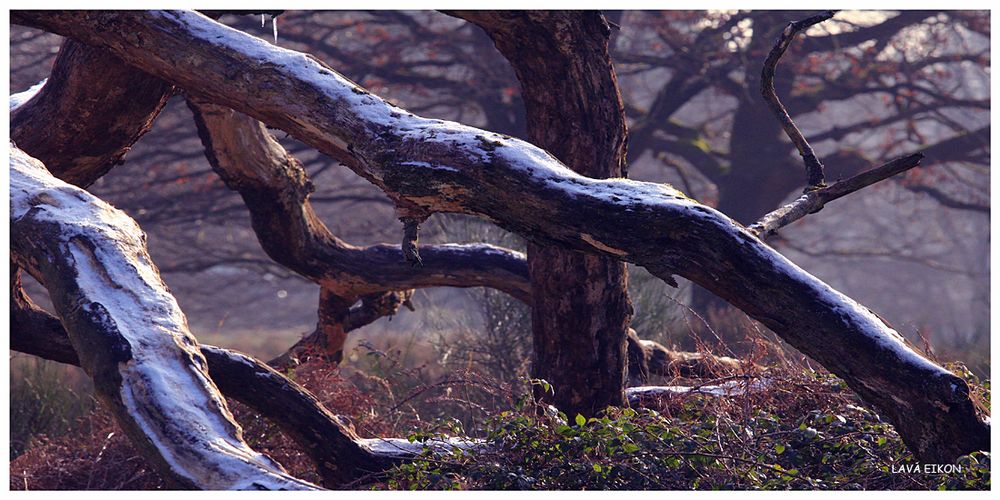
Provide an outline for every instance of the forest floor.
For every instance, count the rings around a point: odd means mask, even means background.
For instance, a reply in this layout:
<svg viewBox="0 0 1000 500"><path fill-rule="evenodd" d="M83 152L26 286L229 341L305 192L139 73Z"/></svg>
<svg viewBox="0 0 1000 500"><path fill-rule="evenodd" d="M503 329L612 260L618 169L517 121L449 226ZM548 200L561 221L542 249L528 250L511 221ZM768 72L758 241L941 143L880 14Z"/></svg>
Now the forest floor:
<svg viewBox="0 0 1000 500"><path fill-rule="evenodd" d="M435 371L428 378L428 366L404 367L394 362L394 353L359 348L353 355L366 362L338 368L308 362L289 374L312 392L334 413L347 416L361 437L406 437L415 442L447 437L471 437L488 443L483 451L426 452L425 458L341 487L347 489L537 489L541 490L840 489L889 490L990 489L990 453L975 453L947 466L918 465L891 426L870 410L839 379L798 362L751 369L714 380L669 380L662 383L705 384L743 384L749 389L727 397L695 392L645 401L630 408L612 409L595 418L565 415L534 402L529 380L507 382L470 370ZM12 410L23 411L22 417L48 421L47 428L28 430L12 449L9 488L23 490L76 489L163 489L165 484L131 446L101 405L79 401L88 397L83 386L74 402L50 367L29 364L21 367L33 382L14 391ZM295 476L320 482L311 461L277 427L236 402L229 402L251 446L278 460ZM989 407L990 383L979 379L961 365L948 367L968 380L985 411Z"/></svg>

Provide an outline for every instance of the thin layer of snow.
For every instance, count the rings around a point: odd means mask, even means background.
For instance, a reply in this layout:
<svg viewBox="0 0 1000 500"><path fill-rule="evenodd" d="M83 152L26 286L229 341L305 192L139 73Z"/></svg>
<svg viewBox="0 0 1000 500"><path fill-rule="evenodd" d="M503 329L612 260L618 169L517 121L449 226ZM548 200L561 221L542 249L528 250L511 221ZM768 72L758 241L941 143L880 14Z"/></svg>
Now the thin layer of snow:
<svg viewBox="0 0 1000 500"><path fill-rule="evenodd" d="M451 437L446 439L431 439L424 442L414 442L401 438L374 438L360 439L359 443L362 447L379 456L398 457L410 457L420 454L426 446L437 453L447 453L457 448L465 450L476 449L483 449L486 445L485 441L473 439Z"/></svg>
<svg viewBox="0 0 1000 500"><path fill-rule="evenodd" d="M81 290L80 307L87 312L104 312L107 330L116 332L129 344L131 359L117 365L122 381L120 397L129 414L176 473L205 488L225 489L261 486L272 489L315 489L313 485L289 476L273 461L252 449L238 437L239 428L228 420L224 401L202 367L206 365L195 340L188 331L185 317L173 296L167 290L145 249L145 235L130 217L87 192L53 177L40 162L12 146L10 159L11 224L26 216L59 224L61 243L73 259L76 285ZM81 241L93 242L93 247Z"/></svg>
<svg viewBox="0 0 1000 500"><path fill-rule="evenodd" d="M10 112L12 112L36 95L43 87L47 81L47 77L25 91L24 91L10 95L9 98Z"/></svg>
<svg viewBox="0 0 1000 500"><path fill-rule="evenodd" d="M486 243L464 243L460 244L454 243L447 243L443 244L434 244L433 249L440 251L452 251L465 253L471 251L478 253L489 254L519 258L527 258L524 253Z"/></svg>
<svg viewBox="0 0 1000 500"><path fill-rule="evenodd" d="M881 349L890 353L904 363L932 373L951 376L950 372L920 355L908 346L902 336L879 318L870 310L799 267L779 253L761 243L752 246L759 257L784 274L791 276L796 280L809 286L812 291L821 303L838 314L845 330L857 331L869 338Z"/></svg>
<svg viewBox="0 0 1000 500"><path fill-rule="evenodd" d="M769 387L772 382L767 379L757 379L748 383L742 380L731 380L716 384L693 386L676 385L668 386L641 386L626 388L626 396L631 400L647 397L700 394L730 397L763 390Z"/></svg>
<svg viewBox="0 0 1000 500"><path fill-rule="evenodd" d="M341 118L344 122L358 123L394 134L403 140L422 143L435 142L464 153L477 167L498 159L546 188L558 190L576 198L588 198L621 205L631 210L634 206L667 205L674 209L690 210L693 216L728 221L725 217L718 218L714 210L697 203L669 185L618 179L592 179L581 175L568 168L547 152L525 141L449 121L423 118L407 112L368 92L311 56L275 46L245 33L216 23L198 13L187 11L156 11L158 15L187 27L191 35L227 50L237 52L264 64L281 68L283 72L322 93L351 119ZM459 172L462 167L455 165L437 165L421 161L409 161L404 165ZM738 230L733 223L731 230Z"/></svg>

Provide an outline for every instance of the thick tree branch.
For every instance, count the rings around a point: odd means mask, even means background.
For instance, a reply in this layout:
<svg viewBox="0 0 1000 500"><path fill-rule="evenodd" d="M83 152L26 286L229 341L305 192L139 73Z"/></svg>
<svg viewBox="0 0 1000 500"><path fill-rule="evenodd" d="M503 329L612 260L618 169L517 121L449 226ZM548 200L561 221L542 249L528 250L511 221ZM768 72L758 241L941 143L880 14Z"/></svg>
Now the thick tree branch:
<svg viewBox="0 0 1000 500"><path fill-rule="evenodd" d="M778 62L798 33L816 24L829 19L835 14L832 10L803 20L789 23L783 31L765 61L761 77L761 93L770 108L777 118L783 129L797 149L804 160L807 176L807 189L824 185L824 177L823 166L808 142L799 130L776 94L774 84L775 70Z"/></svg>
<svg viewBox="0 0 1000 500"><path fill-rule="evenodd" d="M199 348L207 363L209 373L223 394L244 404L274 423L301 446L303 451L312 458L326 487L338 487L370 474L383 471L407 458L405 453L380 451L379 440L359 438L348 424L329 412L311 393L283 375L255 359L232 350L201 344ZM13 275L10 341L13 350L68 364L79 366L80 362L67 333L58 319L34 305L21 289L19 273Z"/></svg>
<svg viewBox="0 0 1000 500"><path fill-rule="evenodd" d="M123 430L164 477L178 487L210 489L312 489L316 487L287 475L278 464L249 448L207 372L196 342L187 330L185 317L163 284L145 249L145 236L132 219L83 190L55 179L41 163L11 145L11 250L16 265L27 270L47 288L83 368L94 379L95 392L110 409Z"/></svg>
<svg viewBox="0 0 1000 500"><path fill-rule="evenodd" d="M420 249L421 266L411 266L402 247L384 244L367 247L352 246L333 235L315 212L309 199L313 186L301 164L274 139L262 123L239 112L193 97L189 101L209 162L229 188L240 193L250 214L253 228L264 250L276 261L344 298L433 286L490 287L507 293L521 300L526 300L530 294L525 257L519 252L484 244L456 245L424 245Z"/></svg>
<svg viewBox="0 0 1000 500"><path fill-rule="evenodd" d="M475 213L529 239L635 262L667 280L672 272L684 276L742 309L847 382L865 400L875 406L895 427L918 459L945 462L970 451L989 448L989 425L979 420L965 381L912 351L897 332L864 307L794 265L723 214L696 203L667 186L616 179L598 180L578 175L538 148L518 140L453 123L416 117L364 91L315 59L281 49L190 12L38 12L14 11L12 19L105 47L129 63L206 98L239 110L286 131L329 155L347 149L356 156L351 168L393 196L429 211Z"/></svg>
<svg viewBox="0 0 1000 500"><path fill-rule="evenodd" d="M451 286L489 286L508 293L519 300L531 303L531 290L523 254L486 245L429 245L421 247L427 261L419 269L406 265L398 254L382 257L388 246L382 245L361 250L352 247L333 236L314 213L309 202L310 182L298 161L277 142L260 122L235 111L192 97L188 103L194 113L210 164L229 186L244 195L260 243L274 259L322 285L319 323L316 330L295 344L286 353L268 362L272 366L287 367L313 355L339 362L348 333L382 317L394 314L409 301L408 287L444 285ZM266 198L267 204L255 201ZM367 258L366 252L377 256Z"/></svg>
<svg viewBox="0 0 1000 500"><path fill-rule="evenodd" d="M117 165L122 163L131 146L147 131L173 92L173 86L148 74L134 69L106 50L85 45L74 40L66 40L61 47L46 85L31 99L11 114L10 137L19 147L44 163L55 176L75 185L86 187Z"/></svg>

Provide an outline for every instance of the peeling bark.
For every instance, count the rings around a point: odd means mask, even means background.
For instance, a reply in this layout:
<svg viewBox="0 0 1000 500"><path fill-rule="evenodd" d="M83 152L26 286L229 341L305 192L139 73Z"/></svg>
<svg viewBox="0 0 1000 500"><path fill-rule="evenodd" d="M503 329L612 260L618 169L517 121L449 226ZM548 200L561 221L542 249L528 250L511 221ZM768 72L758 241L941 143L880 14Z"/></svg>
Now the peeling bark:
<svg viewBox="0 0 1000 500"><path fill-rule="evenodd" d="M541 150L522 141L449 122L419 118L368 93L313 58L273 46L191 12L40 12L14 11L11 19L108 48L123 60L205 98L244 112L285 131L330 155L352 152L347 165L396 199L428 212L461 212L481 216L534 241L625 260L641 265L666 281L674 273L694 281L737 306L840 377L893 424L919 460L942 462L975 450L989 449L989 425L978 418L965 381L912 351L897 332L865 308L794 265L722 213L694 202L669 186L623 180L597 180L578 175Z"/></svg>
<svg viewBox="0 0 1000 500"><path fill-rule="evenodd" d="M112 412L122 429L164 477L176 487L207 489L316 489L313 485L288 476L279 464L249 448L205 368L205 362L187 328L185 317L161 280L145 249L145 236L132 219L88 193L54 178L41 163L11 145L11 239L13 260L47 288L83 369L93 378L96 394Z"/></svg>

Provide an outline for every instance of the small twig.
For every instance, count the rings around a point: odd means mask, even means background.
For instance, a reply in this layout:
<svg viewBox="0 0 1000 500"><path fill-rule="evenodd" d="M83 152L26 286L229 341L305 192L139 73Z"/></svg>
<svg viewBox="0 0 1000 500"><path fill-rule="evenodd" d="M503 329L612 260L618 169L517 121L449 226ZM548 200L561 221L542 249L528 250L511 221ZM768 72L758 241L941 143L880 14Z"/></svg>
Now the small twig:
<svg viewBox="0 0 1000 500"><path fill-rule="evenodd" d="M762 72L761 87L761 93L767 103L776 116L782 127L798 150L804 161L807 175L807 192L812 188L824 186L824 174L823 167L812 148L794 123L784 106L777 97L774 85L774 78L776 66L778 62L798 33L810 27L833 17L835 11L826 11L820 14L798 21L789 23L766 58Z"/></svg>
<svg viewBox="0 0 1000 500"><path fill-rule="evenodd" d="M918 166L923 157L922 153L917 153L899 158L845 180L837 182L830 186L809 190L796 200L765 215L756 222L747 229L763 240L774 234L779 229L809 214L819 211L829 202L852 193L873 184Z"/></svg>
<svg viewBox="0 0 1000 500"><path fill-rule="evenodd" d="M422 267L422 260L419 254L418 244L419 234L419 227L421 220L415 218L405 217L400 219L403 224L403 231L402 250L405 260L414 267Z"/></svg>

